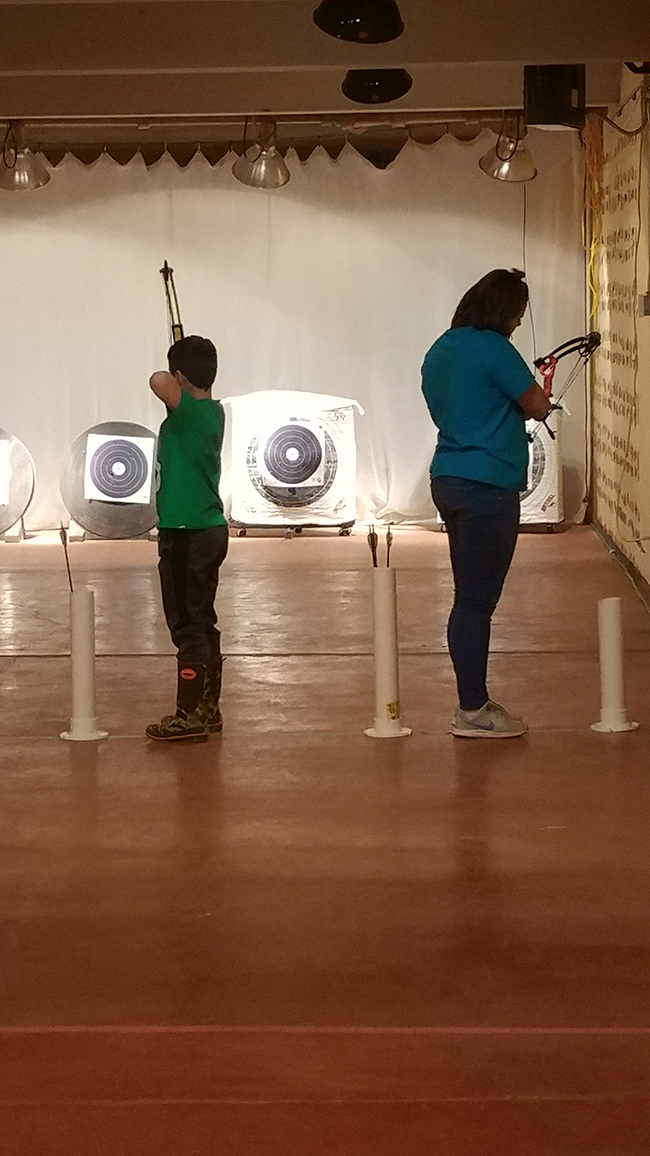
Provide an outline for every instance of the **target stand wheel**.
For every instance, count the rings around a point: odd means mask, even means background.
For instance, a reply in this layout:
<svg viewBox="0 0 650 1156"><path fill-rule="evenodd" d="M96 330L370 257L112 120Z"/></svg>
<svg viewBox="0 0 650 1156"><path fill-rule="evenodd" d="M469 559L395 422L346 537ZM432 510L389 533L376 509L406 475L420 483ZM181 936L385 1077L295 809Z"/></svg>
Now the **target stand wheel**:
<svg viewBox="0 0 650 1156"><path fill-rule="evenodd" d="M123 539L145 537L157 524L155 490L149 471L149 463L141 444L129 439L150 439L155 447L156 435L148 428L134 423L120 422L106 422L88 429L73 442L64 459L60 480L61 495L72 520L94 537L106 539ZM140 502L130 500L147 486L149 481L149 500ZM85 497L87 479L99 497ZM95 439L99 443L93 448Z"/></svg>

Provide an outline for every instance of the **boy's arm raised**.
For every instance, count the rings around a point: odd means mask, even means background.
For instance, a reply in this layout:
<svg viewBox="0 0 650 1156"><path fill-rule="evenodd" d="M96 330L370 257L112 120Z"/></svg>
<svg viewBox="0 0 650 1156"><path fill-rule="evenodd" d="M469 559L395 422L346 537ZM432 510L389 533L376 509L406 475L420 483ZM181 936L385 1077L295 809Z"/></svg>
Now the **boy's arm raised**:
<svg viewBox="0 0 650 1156"><path fill-rule="evenodd" d="M164 402L168 409L173 410L177 408L181 399L181 386L176 376L165 370L153 373L149 382L151 390L158 398Z"/></svg>

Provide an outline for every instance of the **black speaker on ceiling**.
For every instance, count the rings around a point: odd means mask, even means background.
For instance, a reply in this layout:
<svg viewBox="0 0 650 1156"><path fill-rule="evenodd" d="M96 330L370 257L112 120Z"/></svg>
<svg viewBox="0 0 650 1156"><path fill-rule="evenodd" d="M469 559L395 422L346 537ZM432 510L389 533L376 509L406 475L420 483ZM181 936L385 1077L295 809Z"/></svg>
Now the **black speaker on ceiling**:
<svg viewBox="0 0 650 1156"><path fill-rule="evenodd" d="M539 127L554 126L580 129L584 127L586 118L585 110L586 104L585 90L586 68L584 64L569 65L524 65L524 117L526 125Z"/></svg>
<svg viewBox="0 0 650 1156"><path fill-rule="evenodd" d="M313 14L314 21L319 28L330 36L351 42L366 44L383 43L396 39L402 34L404 27L397 3L393 0L323 0Z"/></svg>
<svg viewBox="0 0 650 1156"><path fill-rule="evenodd" d="M388 103L398 99L406 94L412 86L413 80L409 73L404 69L380 69L376 70L348 70L342 85L342 92L350 100L360 103L367 104Z"/></svg>

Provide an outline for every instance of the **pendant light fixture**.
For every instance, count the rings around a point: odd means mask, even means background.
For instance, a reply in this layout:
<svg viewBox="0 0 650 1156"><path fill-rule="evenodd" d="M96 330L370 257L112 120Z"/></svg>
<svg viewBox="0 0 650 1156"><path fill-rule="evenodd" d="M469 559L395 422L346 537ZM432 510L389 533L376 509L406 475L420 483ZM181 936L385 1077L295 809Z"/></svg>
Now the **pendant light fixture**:
<svg viewBox="0 0 650 1156"><path fill-rule="evenodd" d="M273 140L268 144L261 147L259 155L252 163L249 183L254 187L265 189L274 189L282 187L289 182L291 174L280 152L278 151L274 136Z"/></svg>
<svg viewBox="0 0 650 1156"><path fill-rule="evenodd" d="M51 179L50 174L41 160L28 149L26 144L24 123L20 121L11 121L5 135L0 163L0 189L8 191L31 191L45 186Z"/></svg>
<svg viewBox="0 0 650 1156"><path fill-rule="evenodd" d="M240 182L252 187L264 189L277 189L287 184L292 175L277 147L277 127L274 120L264 120L263 126L268 130L264 142L257 142L257 153L252 156L247 155L250 151L247 145L247 120L245 124L242 153L233 164L232 169L233 174Z"/></svg>
<svg viewBox="0 0 650 1156"><path fill-rule="evenodd" d="M413 80L409 73L404 69L381 69L377 70L348 70L342 85L342 92L349 99L357 103L370 104L388 103L396 100L405 95L412 88Z"/></svg>
<svg viewBox="0 0 650 1156"><path fill-rule="evenodd" d="M494 179L511 183L524 183L533 179L538 173L532 157L524 142L525 131L522 127L520 114L516 114L516 124L508 126L508 118L504 113L504 120L495 146L486 153L478 162L482 171Z"/></svg>
<svg viewBox="0 0 650 1156"><path fill-rule="evenodd" d="M351 42L368 44L389 42L396 39L402 34L404 27L397 3L393 0L323 0L313 14L314 21L319 28L330 36Z"/></svg>
<svg viewBox="0 0 650 1156"><path fill-rule="evenodd" d="M249 185L251 184L252 159L247 156L246 152L243 152L232 165L232 173L241 183Z"/></svg>

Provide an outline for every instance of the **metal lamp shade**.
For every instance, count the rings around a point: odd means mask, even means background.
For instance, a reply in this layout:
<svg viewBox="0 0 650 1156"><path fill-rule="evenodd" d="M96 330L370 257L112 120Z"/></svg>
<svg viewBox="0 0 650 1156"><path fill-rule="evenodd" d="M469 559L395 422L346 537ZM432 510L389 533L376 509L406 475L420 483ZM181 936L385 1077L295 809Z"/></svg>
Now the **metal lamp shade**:
<svg viewBox="0 0 650 1156"><path fill-rule="evenodd" d="M253 163L253 159L249 158L246 152L241 154L235 161L232 166L232 174L242 183L251 186L253 183L251 178Z"/></svg>
<svg viewBox="0 0 650 1156"><path fill-rule="evenodd" d="M369 104L389 103L398 99L406 94L412 86L413 80L409 73L404 69L382 69L380 70L351 70L347 73L342 86L342 92L349 99L358 103Z"/></svg>
<svg viewBox="0 0 650 1156"><path fill-rule="evenodd" d="M43 187L50 181L51 177L41 160L26 148L18 148L15 154L15 164L10 167L0 162L0 189L8 191L29 191Z"/></svg>
<svg viewBox="0 0 650 1156"><path fill-rule="evenodd" d="M393 0L323 0L313 15L314 21L319 28L330 36L351 42L362 43L383 43L396 39L402 34L404 27L397 3Z"/></svg>
<svg viewBox="0 0 650 1156"><path fill-rule="evenodd" d="M537 170L524 141L503 136L499 141L496 146L488 151L479 161L479 166L483 172L494 179L512 183L522 183L532 180L537 174Z"/></svg>
<svg viewBox="0 0 650 1156"><path fill-rule="evenodd" d="M271 144L262 148L257 158L252 162L250 174L250 178L245 182L255 187L265 189L272 189L279 188L287 184L291 175L286 163L274 144Z"/></svg>

